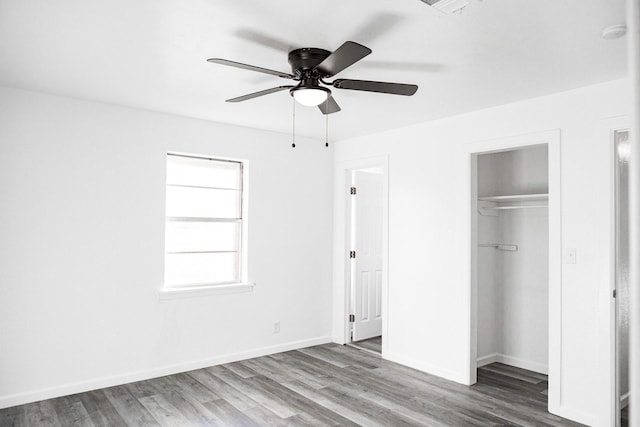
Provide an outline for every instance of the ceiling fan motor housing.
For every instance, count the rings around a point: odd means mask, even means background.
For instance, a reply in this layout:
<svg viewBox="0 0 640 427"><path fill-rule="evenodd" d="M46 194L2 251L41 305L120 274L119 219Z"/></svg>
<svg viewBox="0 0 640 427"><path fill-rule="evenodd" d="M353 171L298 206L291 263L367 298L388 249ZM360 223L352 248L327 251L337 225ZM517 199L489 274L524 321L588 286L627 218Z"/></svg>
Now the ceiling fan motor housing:
<svg viewBox="0 0 640 427"><path fill-rule="evenodd" d="M318 75L316 76L311 75L316 67L332 53L328 50L317 48L301 48L291 51L288 55L288 61L292 69L292 73L302 78L320 78L324 76L319 73L314 73Z"/></svg>

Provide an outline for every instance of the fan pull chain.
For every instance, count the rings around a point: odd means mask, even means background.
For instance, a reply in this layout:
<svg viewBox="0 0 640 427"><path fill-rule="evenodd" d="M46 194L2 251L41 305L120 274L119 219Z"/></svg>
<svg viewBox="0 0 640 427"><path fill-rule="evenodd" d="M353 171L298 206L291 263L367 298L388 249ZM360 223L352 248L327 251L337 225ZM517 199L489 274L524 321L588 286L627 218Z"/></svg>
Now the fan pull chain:
<svg viewBox="0 0 640 427"><path fill-rule="evenodd" d="M328 105L328 101L329 97L328 96L325 102L325 111L328 113L324 115L326 120L325 125L325 147L329 147L329 122Z"/></svg>
<svg viewBox="0 0 640 427"><path fill-rule="evenodd" d="M292 97L293 103L293 112L292 123L293 121L292 130L292 147L294 148L296 147L295 140L295 119L296 113L295 115L296 109L296 103L295 98Z"/></svg>

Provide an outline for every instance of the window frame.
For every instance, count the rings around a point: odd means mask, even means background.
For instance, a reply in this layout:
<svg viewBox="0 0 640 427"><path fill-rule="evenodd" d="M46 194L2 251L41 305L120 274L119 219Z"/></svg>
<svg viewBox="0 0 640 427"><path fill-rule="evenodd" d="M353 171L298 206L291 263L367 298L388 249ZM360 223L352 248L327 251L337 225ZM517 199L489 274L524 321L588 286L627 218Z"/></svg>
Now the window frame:
<svg viewBox="0 0 640 427"><path fill-rule="evenodd" d="M247 281L248 240L247 236L248 222L248 160L208 155L172 151L168 151L163 158L165 167L164 186L164 223L163 262L163 275L162 284L159 290L159 299L168 299L213 294L220 294L252 291L255 285ZM174 156L219 162L227 162L238 163L240 168L239 177L239 209L240 217L235 221L240 225L237 254L235 263L236 281L229 282L196 283L179 286L172 286L166 282L165 274L167 249L166 244L166 238L168 218L166 202L167 192L167 169L169 156ZM227 222L226 221L214 221L207 222Z"/></svg>

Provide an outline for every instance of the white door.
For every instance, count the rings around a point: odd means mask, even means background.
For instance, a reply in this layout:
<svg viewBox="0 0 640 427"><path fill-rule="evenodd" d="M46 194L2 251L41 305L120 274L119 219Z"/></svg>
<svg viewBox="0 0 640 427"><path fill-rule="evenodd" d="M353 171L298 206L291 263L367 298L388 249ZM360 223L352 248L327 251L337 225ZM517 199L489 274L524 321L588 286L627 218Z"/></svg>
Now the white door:
<svg viewBox="0 0 640 427"><path fill-rule="evenodd" d="M383 189L382 184L382 174L362 171L353 171L353 184L356 190L352 198L352 239L352 248L356 256L351 260L352 282L351 302L352 312L355 318L352 324L353 342L382 335L381 291L382 281L382 206Z"/></svg>

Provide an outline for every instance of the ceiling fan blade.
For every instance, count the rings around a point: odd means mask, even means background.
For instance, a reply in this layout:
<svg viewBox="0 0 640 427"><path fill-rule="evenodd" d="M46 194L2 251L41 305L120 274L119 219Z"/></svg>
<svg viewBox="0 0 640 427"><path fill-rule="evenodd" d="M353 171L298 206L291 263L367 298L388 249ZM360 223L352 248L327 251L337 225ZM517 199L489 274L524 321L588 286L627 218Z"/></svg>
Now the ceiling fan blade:
<svg viewBox="0 0 640 427"><path fill-rule="evenodd" d="M318 106L321 112L326 115L334 113L341 111L340 107L332 96L327 97L327 101L320 104Z"/></svg>
<svg viewBox="0 0 640 427"><path fill-rule="evenodd" d="M418 89L418 85L383 82L359 80L341 79L337 79L332 83L334 87L341 89L346 89L364 91L375 92L408 96L415 94Z"/></svg>
<svg viewBox="0 0 640 427"><path fill-rule="evenodd" d="M362 45L351 41L347 41L325 59L317 66L315 68L328 77L333 76L370 54L372 50Z"/></svg>
<svg viewBox="0 0 640 427"><path fill-rule="evenodd" d="M292 79L296 76L290 74L264 68L237 62L219 58L211 58L206 60L207 62L219 64L234 67L243 69L253 71L269 74L284 78Z"/></svg>
<svg viewBox="0 0 640 427"><path fill-rule="evenodd" d="M226 100L226 102L240 102L255 98L273 93L293 88L294 86L280 86L274 88L268 89L253 93L238 97Z"/></svg>

